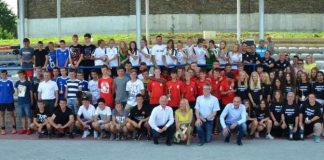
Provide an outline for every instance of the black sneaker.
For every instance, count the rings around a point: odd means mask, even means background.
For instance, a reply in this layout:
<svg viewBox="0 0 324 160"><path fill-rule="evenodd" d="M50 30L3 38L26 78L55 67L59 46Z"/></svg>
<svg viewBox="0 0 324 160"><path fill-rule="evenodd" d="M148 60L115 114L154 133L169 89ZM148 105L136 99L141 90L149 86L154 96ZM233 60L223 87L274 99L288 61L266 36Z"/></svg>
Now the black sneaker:
<svg viewBox="0 0 324 160"><path fill-rule="evenodd" d="M39 140L41 138L43 138L43 133L39 132L38 131L38 136Z"/></svg>
<svg viewBox="0 0 324 160"><path fill-rule="evenodd" d="M69 138L72 139L74 138L74 136L72 132L70 133L69 134Z"/></svg>
<svg viewBox="0 0 324 160"><path fill-rule="evenodd" d="M237 145L242 146L243 145L241 140L238 140L237 143Z"/></svg>
<svg viewBox="0 0 324 160"><path fill-rule="evenodd" d="M52 139L53 137L53 133L51 131L48 135L49 139Z"/></svg>
<svg viewBox="0 0 324 160"><path fill-rule="evenodd" d="M155 145L159 144L158 139L154 139L154 144L157 144Z"/></svg>
<svg viewBox="0 0 324 160"><path fill-rule="evenodd" d="M65 134L63 133L58 133L57 136L57 138L61 138L65 136Z"/></svg>
<svg viewBox="0 0 324 160"><path fill-rule="evenodd" d="M230 141L230 136L227 136L224 141L225 143L229 143Z"/></svg>
<svg viewBox="0 0 324 160"><path fill-rule="evenodd" d="M142 133L137 132L135 135L134 139L136 140L140 140L141 134Z"/></svg>
<svg viewBox="0 0 324 160"><path fill-rule="evenodd" d="M146 139L147 141L151 141L151 136L149 135L147 135Z"/></svg>

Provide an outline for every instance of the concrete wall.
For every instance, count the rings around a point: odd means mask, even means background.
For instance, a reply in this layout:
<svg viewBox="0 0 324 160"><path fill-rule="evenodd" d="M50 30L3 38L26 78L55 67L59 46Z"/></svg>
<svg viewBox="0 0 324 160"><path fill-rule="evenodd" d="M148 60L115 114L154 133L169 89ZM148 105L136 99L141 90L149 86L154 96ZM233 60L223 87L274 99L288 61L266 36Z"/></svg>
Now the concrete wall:
<svg viewBox="0 0 324 160"><path fill-rule="evenodd" d="M236 14L158 14L154 15L150 15L149 22L150 20L150 32L190 32L211 31L231 32L236 30ZM131 15L129 16L107 16L85 17L70 17L62 18L62 35L81 34L88 32L95 34L104 33L104 34L113 33L135 33L136 28L135 15ZM265 14L265 31L324 31L324 14L307 14ZM26 19L26 37L41 37L56 36L57 27L55 18L43 18L39 19ZM241 14L241 22L242 32L247 31L258 31L258 13L252 13L250 14ZM145 31L145 19L143 15L142 20L142 30Z"/></svg>

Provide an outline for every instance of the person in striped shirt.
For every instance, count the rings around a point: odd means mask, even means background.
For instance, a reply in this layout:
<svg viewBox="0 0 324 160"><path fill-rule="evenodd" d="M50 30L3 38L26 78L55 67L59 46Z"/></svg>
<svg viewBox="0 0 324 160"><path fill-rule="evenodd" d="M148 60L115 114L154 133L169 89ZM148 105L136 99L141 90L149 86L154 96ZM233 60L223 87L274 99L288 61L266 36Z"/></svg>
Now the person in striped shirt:
<svg viewBox="0 0 324 160"><path fill-rule="evenodd" d="M73 114L76 114L78 111L78 99L77 97L78 93L80 90L81 89L80 82L77 78L76 80L76 70L72 69L71 69L69 73L69 75L70 79L68 81L67 79L66 90L65 96L67 100L67 107L71 109Z"/></svg>

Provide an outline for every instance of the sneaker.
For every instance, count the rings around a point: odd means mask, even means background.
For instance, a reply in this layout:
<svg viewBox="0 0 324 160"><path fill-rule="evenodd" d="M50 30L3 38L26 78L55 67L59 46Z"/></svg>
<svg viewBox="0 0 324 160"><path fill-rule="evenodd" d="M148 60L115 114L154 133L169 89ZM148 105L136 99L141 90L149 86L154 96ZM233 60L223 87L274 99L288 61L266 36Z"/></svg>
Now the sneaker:
<svg viewBox="0 0 324 160"><path fill-rule="evenodd" d="M266 136L266 140L267 139L273 140L274 138L269 132Z"/></svg>
<svg viewBox="0 0 324 160"><path fill-rule="evenodd" d="M243 145L241 140L237 140L237 145L242 146Z"/></svg>
<svg viewBox="0 0 324 160"><path fill-rule="evenodd" d="M304 140L304 134L300 134L300 140Z"/></svg>
<svg viewBox="0 0 324 160"><path fill-rule="evenodd" d="M3 128L1 131L1 135L5 135L6 133L6 132Z"/></svg>
<svg viewBox="0 0 324 160"><path fill-rule="evenodd" d="M98 139L98 132L96 131L94 131L94 139Z"/></svg>
<svg viewBox="0 0 324 160"><path fill-rule="evenodd" d="M53 135L53 133L51 132L48 134L48 138L51 139L52 139Z"/></svg>
<svg viewBox="0 0 324 160"><path fill-rule="evenodd" d="M38 136L39 140L41 138L43 138L43 133L39 132L38 131Z"/></svg>
<svg viewBox="0 0 324 160"><path fill-rule="evenodd" d="M293 134L289 134L289 140L293 140Z"/></svg>
<svg viewBox="0 0 324 160"><path fill-rule="evenodd" d="M320 136L314 136L314 139L315 143L320 143Z"/></svg>
<svg viewBox="0 0 324 160"><path fill-rule="evenodd" d="M255 134L255 138L258 138L256 139L260 138L259 133L260 132L256 132Z"/></svg>
<svg viewBox="0 0 324 160"><path fill-rule="evenodd" d="M13 128L11 133L14 134L18 133L16 132L18 131L14 128Z"/></svg>
<svg viewBox="0 0 324 160"><path fill-rule="evenodd" d="M87 138L87 137L90 133L87 129L85 132L84 130L82 137L83 139Z"/></svg>
<svg viewBox="0 0 324 160"><path fill-rule="evenodd" d="M26 133L28 135L34 134L32 133L34 132L30 129L28 129Z"/></svg>
<svg viewBox="0 0 324 160"><path fill-rule="evenodd" d="M26 134L27 133L27 129L23 129L19 131L18 134L23 135L21 134Z"/></svg>
<svg viewBox="0 0 324 160"><path fill-rule="evenodd" d="M147 135L146 139L147 141L151 141L151 136L149 135Z"/></svg>
<svg viewBox="0 0 324 160"><path fill-rule="evenodd" d="M110 138L110 142L111 141L116 139L116 134L111 134Z"/></svg>
<svg viewBox="0 0 324 160"><path fill-rule="evenodd" d="M227 136L224 141L225 143L229 143L230 141L230 136Z"/></svg>
<svg viewBox="0 0 324 160"><path fill-rule="evenodd" d="M69 134L69 138L72 139L74 138L73 132L70 132Z"/></svg>

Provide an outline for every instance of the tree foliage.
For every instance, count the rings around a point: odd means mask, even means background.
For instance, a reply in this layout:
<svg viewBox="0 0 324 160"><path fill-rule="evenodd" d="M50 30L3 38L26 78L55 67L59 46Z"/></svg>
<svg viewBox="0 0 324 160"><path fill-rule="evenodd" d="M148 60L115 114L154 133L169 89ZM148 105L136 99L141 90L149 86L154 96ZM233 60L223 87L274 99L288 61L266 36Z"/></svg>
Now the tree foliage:
<svg viewBox="0 0 324 160"><path fill-rule="evenodd" d="M16 21L17 17L16 16L12 11L7 4L7 3L2 0L0 0L0 39L6 39L10 38L17 37L17 26Z"/></svg>

